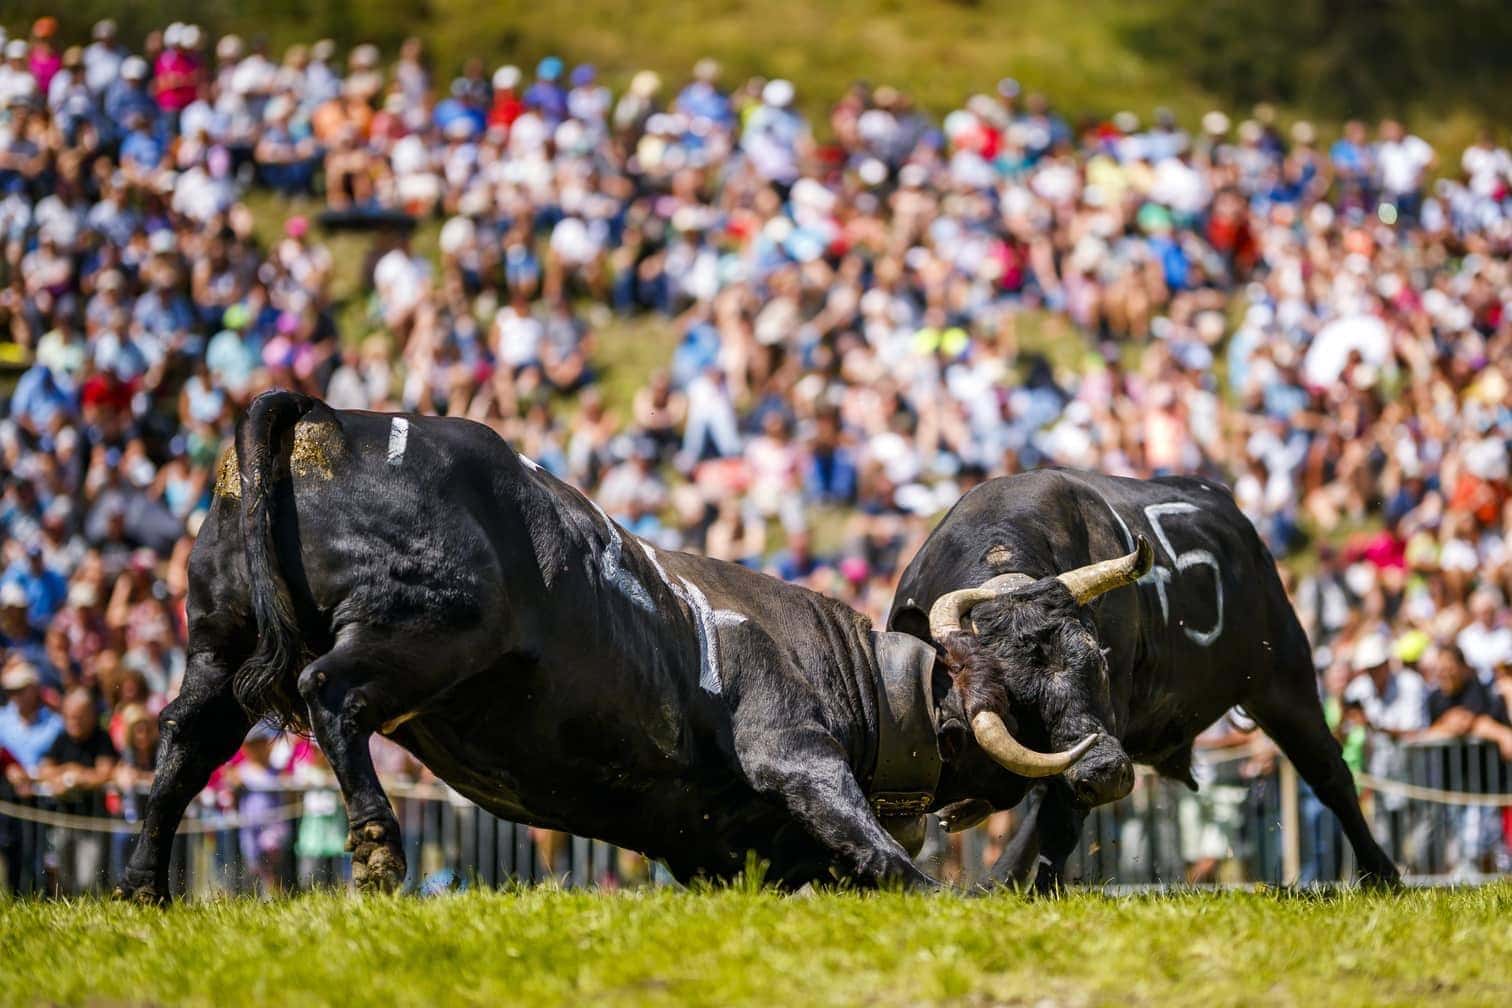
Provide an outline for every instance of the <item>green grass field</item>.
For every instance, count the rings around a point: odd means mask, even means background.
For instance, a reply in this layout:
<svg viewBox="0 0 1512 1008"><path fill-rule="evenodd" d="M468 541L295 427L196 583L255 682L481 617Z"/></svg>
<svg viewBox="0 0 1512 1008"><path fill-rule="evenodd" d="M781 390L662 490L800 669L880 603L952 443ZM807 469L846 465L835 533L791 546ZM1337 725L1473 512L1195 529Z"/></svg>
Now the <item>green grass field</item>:
<svg viewBox="0 0 1512 1008"><path fill-rule="evenodd" d="M1260 1005L1481 1005L1512 1004L1512 883L1478 889L1319 896L1240 892L1114 898L1086 892L1047 902L1006 895L978 899L831 893L796 899L762 891L641 890L611 894L547 889L470 893L438 899L320 895L263 903L246 900L181 905L162 911L97 902L0 904L0 1004L297 1004L916 1005L920 1004L1237 1006Z"/></svg>

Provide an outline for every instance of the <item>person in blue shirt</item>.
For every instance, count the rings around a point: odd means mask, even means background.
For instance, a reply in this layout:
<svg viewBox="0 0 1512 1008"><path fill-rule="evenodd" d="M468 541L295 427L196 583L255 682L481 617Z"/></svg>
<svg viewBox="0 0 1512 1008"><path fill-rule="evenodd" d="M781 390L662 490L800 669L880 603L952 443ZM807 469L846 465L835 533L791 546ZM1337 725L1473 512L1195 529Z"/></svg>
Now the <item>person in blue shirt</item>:
<svg viewBox="0 0 1512 1008"><path fill-rule="evenodd" d="M536 110L547 124L553 129L567 117L567 95L559 83L564 67L562 60L554 56L548 56L540 61L536 73L536 81L528 88L523 97L525 106Z"/></svg>
<svg viewBox="0 0 1512 1008"><path fill-rule="evenodd" d="M466 122L469 127L466 136L478 136L487 128L486 115L483 109L470 100L468 80L459 77L452 85L450 97L444 99L437 103L432 114L433 122L444 135L452 136L451 128L455 122Z"/></svg>
<svg viewBox="0 0 1512 1008"><path fill-rule="evenodd" d="M727 96L717 88L718 65L713 59L702 59L694 67L693 80L680 91L675 100L674 109L694 121L702 120L720 128L729 128L734 122L732 106Z"/></svg>
<svg viewBox="0 0 1512 1008"><path fill-rule="evenodd" d="M147 86L148 66L140 57L130 57L123 62L120 75L106 90L103 103L107 122L113 125L117 131L128 123L133 115L140 115L149 127L155 126L158 108Z"/></svg>
<svg viewBox="0 0 1512 1008"><path fill-rule="evenodd" d="M24 558L16 562L5 572L2 583L7 587L18 586L25 594L29 623L40 631L44 631L53 616L62 606L67 596L67 581L61 574L45 566L42 547L37 541L27 544Z"/></svg>
<svg viewBox="0 0 1512 1008"><path fill-rule="evenodd" d="M17 384L11 403L11 414L22 428L35 436L49 430L60 416L73 416L76 404L74 394L60 384L50 367L38 362L23 373Z"/></svg>
<svg viewBox="0 0 1512 1008"><path fill-rule="evenodd" d="M40 761L51 748L63 730L62 719L58 714L42 704L41 683L37 672L25 661L12 661L0 679L0 688L4 689L9 701L0 711L0 747L8 751L29 775L35 777Z"/></svg>
<svg viewBox="0 0 1512 1008"><path fill-rule="evenodd" d="M128 130L121 146L119 156L121 165L131 178L133 171L139 179L156 170L162 162L165 151L164 145L151 128L147 118L134 110L126 121Z"/></svg>

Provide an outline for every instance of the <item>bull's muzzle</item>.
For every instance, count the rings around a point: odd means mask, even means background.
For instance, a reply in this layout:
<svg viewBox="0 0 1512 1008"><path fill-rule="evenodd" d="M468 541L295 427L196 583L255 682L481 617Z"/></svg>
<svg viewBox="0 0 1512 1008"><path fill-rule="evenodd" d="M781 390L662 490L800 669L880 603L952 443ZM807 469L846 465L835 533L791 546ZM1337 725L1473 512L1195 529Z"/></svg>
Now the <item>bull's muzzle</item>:
<svg viewBox="0 0 1512 1008"><path fill-rule="evenodd" d="M1098 746L1065 774L1065 779L1078 803L1089 808L1120 800L1131 792L1134 780L1133 765L1129 758L1116 743L1109 739L1107 746Z"/></svg>

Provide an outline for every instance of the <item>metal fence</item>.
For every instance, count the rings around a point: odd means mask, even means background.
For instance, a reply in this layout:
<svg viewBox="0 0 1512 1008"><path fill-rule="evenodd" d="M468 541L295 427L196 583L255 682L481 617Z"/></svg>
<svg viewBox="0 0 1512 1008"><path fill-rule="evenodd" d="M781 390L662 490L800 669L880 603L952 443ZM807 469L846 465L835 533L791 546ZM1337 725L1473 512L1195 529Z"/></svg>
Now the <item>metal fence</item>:
<svg viewBox="0 0 1512 1008"><path fill-rule="evenodd" d="M1258 770L1249 750L1209 755L1199 776L1208 779L1199 793L1142 771L1130 796L1091 814L1068 876L1088 884L1155 885L1195 881L1309 883L1349 879L1355 866L1336 822L1283 760ZM1362 801L1375 835L1411 877L1473 879L1512 871L1512 769L1489 743L1454 741L1402 746L1389 761L1397 772L1388 778L1360 774ZM170 882L175 895L201 897L227 892L282 891L348 884L351 866L341 847L346 828L340 798L333 785L201 797L191 808L174 843ZM411 888L427 891L555 880L566 886L617 886L666 882L666 872L606 843L532 829L490 816L442 785L389 784L403 833ZM82 798L37 796L0 801L0 855L6 862L5 889L22 894L66 894L102 890L117 877L135 839L139 795L96 793ZM926 868L968 884L984 880L998 838L982 827L949 839L935 827L921 859Z"/></svg>

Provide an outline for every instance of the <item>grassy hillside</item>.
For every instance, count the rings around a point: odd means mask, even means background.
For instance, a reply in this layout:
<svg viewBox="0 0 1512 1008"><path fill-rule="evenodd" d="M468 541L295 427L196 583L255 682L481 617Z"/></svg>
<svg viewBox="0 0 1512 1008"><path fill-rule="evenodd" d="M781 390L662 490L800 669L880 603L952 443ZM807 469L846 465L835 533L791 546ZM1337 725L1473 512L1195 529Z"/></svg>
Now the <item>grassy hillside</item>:
<svg viewBox="0 0 1512 1008"><path fill-rule="evenodd" d="M95 16L115 16L131 40L171 17L193 19L213 29L268 34L276 47L326 34L345 42L371 38L391 46L407 34L420 34L430 43L437 68L450 74L465 56L480 55L490 67L510 60L528 66L547 52L597 63L615 83L642 67L657 69L670 83L683 81L696 58L710 54L725 62L730 80L754 73L792 77L811 111L818 112L851 82L861 78L904 86L936 112L1008 75L1049 94L1068 114L1107 113L1126 107L1146 115L1158 105L1170 106L1192 123L1204 108L1270 98L1288 113L1330 122L1346 115L1401 111L1421 132L1446 144L1463 142L1476 123L1497 116L1512 96L1512 64L1500 57L1512 40L1512 15L1489 0L1449 0L1433 5L1390 4L1371 0L1302 0L1284 9L1229 0L1087 0L1073 5L1050 0L578 0L544 4L527 0L128 0L80 0L61 9L65 32L83 34ZM11 0L0 20L14 31L39 13L61 13L56 0Z"/></svg>
<svg viewBox="0 0 1512 1008"><path fill-rule="evenodd" d="M431 1004L526 1005L1146 1005L1215 1007L1263 1005L1483 1005L1512 1003L1511 885L1481 889L1307 897L1238 892L1116 899L1087 893L1045 902L1004 895L979 899L823 893L804 900L762 892L653 890L617 893L570 891L477 892L434 900L326 895L264 903L240 900L154 910L94 902L0 904L0 1004Z"/></svg>

